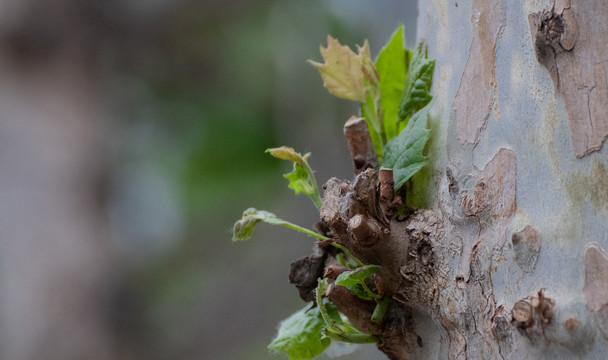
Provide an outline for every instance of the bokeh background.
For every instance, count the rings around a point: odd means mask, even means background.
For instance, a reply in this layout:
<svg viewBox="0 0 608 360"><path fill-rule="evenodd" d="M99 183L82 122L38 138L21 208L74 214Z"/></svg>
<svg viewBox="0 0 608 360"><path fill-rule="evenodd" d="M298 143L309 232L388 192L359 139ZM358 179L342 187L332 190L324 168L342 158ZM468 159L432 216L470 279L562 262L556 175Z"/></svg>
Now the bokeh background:
<svg viewBox="0 0 608 360"><path fill-rule="evenodd" d="M374 58L400 22L404 23L407 47L415 45L416 2L412 0L234 0L230 1L208 0L0 0L0 359L235 359L282 359L266 350L279 321L305 305L287 279L291 261L311 252L312 239L282 228L260 225L249 242L231 243L231 226L248 206L271 211L288 220L309 227L318 220L318 213L309 198L293 194L282 176L292 165L264 154L265 148L288 145L300 152L312 152L311 163L321 184L331 177L352 178L352 168L342 130L343 122L358 111L355 103L331 97L307 59L320 60L319 45L326 45L327 33L352 47L368 38ZM346 359L385 359L371 344L341 358Z"/></svg>

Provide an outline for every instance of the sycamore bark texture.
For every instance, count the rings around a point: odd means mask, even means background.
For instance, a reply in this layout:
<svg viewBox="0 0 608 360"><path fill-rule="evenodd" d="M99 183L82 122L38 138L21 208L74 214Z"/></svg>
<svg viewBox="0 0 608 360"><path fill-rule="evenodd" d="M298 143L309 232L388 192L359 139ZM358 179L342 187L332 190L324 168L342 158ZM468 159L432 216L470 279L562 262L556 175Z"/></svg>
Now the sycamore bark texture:
<svg viewBox="0 0 608 360"><path fill-rule="evenodd" d="M532 1L512 2L504 0L438 1L419 1L418 39L428 44L429 57L436 59L433 89L436 101L429 120L432 131L429 168L414 178L414 186L428 184L424 196L411 199L427 211L417 211L405 222L410 244L423 238L425 247L416 253L409 252L410 260L399 262L402 288L390 290L394 299L410 313L411 325L407 329L419 340L403 349L411 359L602 359L608 356L608 156L604 141L608 133L608 50L606 46L608 5L605 1ZM431 265L432 272L420 266L425 257Z"/></svg>

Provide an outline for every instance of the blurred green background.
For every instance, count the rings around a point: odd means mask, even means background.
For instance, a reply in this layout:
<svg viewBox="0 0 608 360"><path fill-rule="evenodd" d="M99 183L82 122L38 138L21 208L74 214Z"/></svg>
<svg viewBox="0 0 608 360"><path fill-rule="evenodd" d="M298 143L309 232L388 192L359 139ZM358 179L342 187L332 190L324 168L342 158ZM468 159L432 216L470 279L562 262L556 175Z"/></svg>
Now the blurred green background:
<svg viewBox="0 0 608 360"><path fill-rule="evenodd" d="M0 358L13 360L46 359L138 359L155 360L176 359L241 360L287 358L281 354L271 355L266 347L275 334L279 322L305 305L287 279L291 261L311 253L312 239L284 228L260 225L249 242L231 243L231 226L248 207L270 211L287 220L310 228L318 219L318 212L308 197L295 195L282 176L292 165L263 153L267 148L287 145L302 153L312 152L310 160L320 186L332 176L351 180L353 171L342 129L344 122L359 110L354 102L334 98L323 88L320 76L306 59L322 60L318 48L326 45L328 33L351 47L369 40L373 58L400 23L404 23L407 46L414 46L417 10L414 0L231 0L7 0L0 15L0 238ZM371 344L343 357L350 360L386 358Z"/></svg>
<svg viewBox="0 0 608 360"><path fill-rule="evenodd" d="M318 73L305 59L320 60L319 45L326 45L327 33L352 47L369 39L374 57L401 21L405 25L407 46L414 45L416 9L415 1L287 1L283 0L191 1L176 4L160 0L151 5L144 2L114 2L107 10L116 14L121 34L118 68L106 81L111 94L107 101L109 114L118 119L112 144L113 164L109 209L114 244L132 272L126 304L136 310L132 335L138 345L131 347L139 359L271 359L266 347L275 333L278 322L304 305L287 279L290 262L311 252L312 239L282 228L260 225L249 243L231 243L231 226L248 206L268 210L300 225L311 226L319 217L309 198L293 194L282 175L292 166L263 153L266 148L288 144L300 152L312 152L311 164L321 185L330 177L351 178L353 172L342 132L343 122L358 111L354 103L334 98L325 91ZM384 359L383 355L370 345L342 358L353 359Z"/></svg>

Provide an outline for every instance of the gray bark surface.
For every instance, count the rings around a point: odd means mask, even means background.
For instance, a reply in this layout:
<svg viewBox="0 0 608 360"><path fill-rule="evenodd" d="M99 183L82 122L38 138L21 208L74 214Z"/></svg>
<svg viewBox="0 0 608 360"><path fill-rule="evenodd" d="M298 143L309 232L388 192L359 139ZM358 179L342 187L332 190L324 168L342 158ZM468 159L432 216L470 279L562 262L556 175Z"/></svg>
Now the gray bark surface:
<svg viewBox="0 0 608 360"><path fill-rule="evenodd" d="M425 204L442 220L443 230L431 245L437 261L437 276L420 273L414 289L403 288L403 302L417 306L413 315L415 330L425 346L416 347L416 358L463 359L603 359L608 357L608 256L608 216L607 149L602 146L606 117L597 115L608 110L608 100L604 92L605 82L606 47L590 45L606 37L605 22L589 19L606 16L608 5L603 2L579 2L551 4L547 1L510 2L497 0L487 1L419 1L418 39L428 44L429 57L437 59L433 87L436 103L431 114L432 141L429 147L431 169L421 181L430 182ZM539 61L535 17L542 18L543 12L561 15L564 26L556 38L562 53L555 56L555 69ZM579 109L582 89L594 96ZM576 21L578 25L576 40L564 28L572 30Z"/></svg>

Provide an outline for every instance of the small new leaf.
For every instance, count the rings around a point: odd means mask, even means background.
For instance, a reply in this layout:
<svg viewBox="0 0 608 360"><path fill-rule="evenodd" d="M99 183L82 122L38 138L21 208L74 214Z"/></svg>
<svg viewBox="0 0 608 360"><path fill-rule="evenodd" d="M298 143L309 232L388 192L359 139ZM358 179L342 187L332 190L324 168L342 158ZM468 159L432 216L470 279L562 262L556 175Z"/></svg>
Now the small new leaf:
<svg viewBox="0 0 608 360"><path fill-rule="evenodd" d="M325 63L321 63L310 60L309 61L320 73L324 81L324 85L331 94L341 98L365 102L368 94L373 94L375 97L379 95L378 75L370 56L369 44L366 40L363 46L358 48L356 53L347 46L340 44L338 40L329 35L326 49L321 46L320 51Z"/></svg>
<svg viewBox="0 0 608 360"><path fill-rule="evenodd" d="M426 163L427 159L422 152L430 136L430 131L427 127L428 112L432 106L433 100L424 107L413 115L404 129L394 138L389 141L385 147L385 154L382 166L393 169L393 174L395 189L399 189L406 181L423 167Z"/></svg>
<svg viewBox="0 0 608 360"><path fill-rule="evenodd" d="M254 208L249 208L243 212L242 218L235 223L233 227L233 241L244 241L249 239L256 225L261 221L263 221L274 224L280 224L280 220L273 214L269 212L258 210Z"/></svg>
<svg viewBox="0 0 608 360"><path fill-rule="evenodd" d="M270 349L281 351L288 355L290 360L298 360L311 359L319 355L330 345L331 341L329 338L322 338L321 331L326 325L318 306L311 309L312 303L292 315L281 323L276 337L268 347ZM326 304L327 310L337 314L337 310L331 304Z"/></svg>
<svg viewBox="0 0 608 360"><path fill-rule="evenodd" d="M300 226L281 219L274 214L266 211L258 210L254 208L249 208L243 212L242 218L235 223L233 229L233 241L243 241L247 240L251 237L253 230L257 224L261 221L271 224L278 225L282 225L322 240L327 240L328 238L322 235Z"/></svg>
<svg viewBox="0 0 608 360"><path fill-rule="evenodd" d="M429 103L432 98L430 91L432 80L435 61L427 59L427 51L426 46L421 43L415 49L409 65L407 75L405 79L405 85L402 98L399 107L399 121L403 121L414 112L422 108Z"/></svg>
<svg viewBox="0 0 608 360"><path fill-rule="evenodd" d="M378 298L379 296L375 294L369 289L365 283L366 279L373 274L377 273L381 268L381 266L375 265L366 265L351 271L346 271L342 273L336 278L335 283L337 285L344 286L360 298L366 300L370 300Z"/></svg>
<svg viewBox="0 0 608 360"><path fill-rule="evenodd" d="M310 152L304 155L295 152L293 148L282 146L283 147L267 149L266 151L276 158L292 161L294 167L291 173L284 174L284 177L290 181L288 186L294 190L296 194L303 193L311 197L316 206L320 208L322 203L314 174L307 161L310 156Z"/></svg>
<svg viewBox="0 0 608 360"><path fill-rule="evenodd" d="M401 24L389 41L380 52L375 64L378 71L380 82L381 99L380 106L384 113L384 128L387 140L389 140L397 134L397 127L396 127L400 101L404 90L404 85L406 77L406 70L408 65L406 61L406 51L404 46L403 25Z"/></svg>

